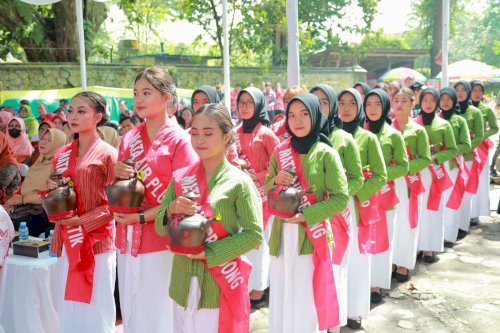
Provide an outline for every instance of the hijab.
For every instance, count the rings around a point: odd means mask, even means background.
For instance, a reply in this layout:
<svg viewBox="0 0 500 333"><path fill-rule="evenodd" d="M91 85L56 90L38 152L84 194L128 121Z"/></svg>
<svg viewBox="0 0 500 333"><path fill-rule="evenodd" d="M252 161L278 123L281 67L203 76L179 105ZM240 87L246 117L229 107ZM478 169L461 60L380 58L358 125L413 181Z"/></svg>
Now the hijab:
<svg viewBox="0 0 500 333"><path fill-rule="evenodd" d="M18 165L18 163L14 156L13 152L11 148L7 137L4 133L0 132L0 168L8 164L13 164Z"/></svg>
<svg viewBox="0 0 500 333"><path fill-rule="evenodd" d="M100 131L103 136L105 142L109 144L115 148L118 148L120 144L119 136L117 131L113 128L109 126L99 126L96 130Z"/></svg>
<svg viewBox="0 0 500 333"><path fill-rule="evenodd" d="M471 85L468 81L464 80L459 80L461 81L457 81L454 85L455 90L457 86L461 84L464 86L467 92L467 97L464 101L460 102L458 102L460 106L459 114L464 114L467 109L471 103L471 95L472 89Z"/></svg>
<svg viewBox="0 0 500 333"><path fill-rule="evenodd" d="M380 89L374 89L369 92L365 97L363 106L366 111L366 102L369 96L373 95L377 95L381 102L382 111L381 116L378 120L372 121L366 116L366 122L368 125L369 130L373 133L378 134L383 127L384 121L391 125L392 121L390 115L391 107L390 103L390 99L388 95L384 90Z"/></svg>
<svg viewBox="0 0 500 333"><path fill-rule="evenodd" d="M220 99L218 94L214 87L213 87L209 85L202 85L194 90L192 94L191 101L191 105L193 105L194 96L198 93L201 92L205 94L208 98L209 99L209 103L219 103ZM197 110L192 110L196 113Z"/></svg>
<svg viewBox="0 0 500 333"><path fill-rule="evenodd" d="M10 112L4 111L0 111L0 117L5 127L5 131L2 133L6 133L7 131L7 126L9 122L13 117L13 116Z"/></svg>
<svg viewBox="0 0 500 333"><path fill-rule="evenodd" d="M254 102L254 112L252 118L247 120L243 119L243 125L242 123L244 133L252 133L255 127L260 123L261 123L267 126L270 122L267 111L266 100L262 91L254 87L248 87L238 92L236 104L238 104L241 97L243 93L248 93L252 98Z"/></svg>
<svg viewBox="0 0 500 333"><path fill-rule="evenodd" d="M371 91L371 88L367 83L363 82L359 82L357 83L352 87L355 88L357 86L361 86L364 91L365 95L365 99L366 99L366 95Z"/></svg>
<svg viewBox="0 0 500 333"><path fill-rule="evenodd" d="M477 85L482 87L483 93L484 91L484 83L480 80L473 80L470 82L471 88L471 92L472 94L472 89ZM480 102L481 101L478 101L476 102L471 99L471 102L473 106L478 107Z"/></svg>
<svg viewBox="0 0 500 333"><path fill-rule="evenodd" d="M18 117L14 117L9 121L9 124L15 120L20 124L21 128L21 135L16 138L11 137L7 130L7 137L11 148L15 156L27 156L31 155L34 149L31 144L26 133L26 127L24 122L22 118Z"/></svg>
<svg viewBox="0 0 500 333"><path fill-rule="evenodd" d="M49 133L51 137L51 142L47 153L40 153L40 155L35 162L29 169L27 173L21 189L21 194L24 195L35 192L38 192L46 189L46 181L49 177L51 172L54 153L60 148L66 144L66 134L60 130L55 128L50 128L44 133Z"/></svg>
<svg viewBox="0 0 500 333"><path fill-rule="evenodd" d="M336 94L334 90L331 86L324 84L313 86L310 91L312 93L317 90L321 90L327 97L329 102L329 114L327 118L329 125L329 132L332 133L335 127L342 129L343 125L342 121L338 113L338 102Z"/></svg>
<svg viewBox="0 0 500 333"><path fill-rule="evenodd" d="M32 136L37 133L38 129L38 122L36 118L33 115L31 107L28 105L23 105L21 109L23 109L24 108L27 112L27 117L21 119L24 121L29 139L31 140Z"/></svg>
<svg viewBox="0 0 500 333"><path fill-rule="evenodd" d="M430 113L428 113L422 110L420 113L421 117L422 115L423 124L426 126L431 124L435 116L437 110L439 106L439 101L440 97L439 92L436 88L432 87L431 87L424 89L420 95L419 100L420 105L422 105L422 102L425 95L430 93L434 95L436 102L436 106L434 110Z"/></svg>
<svg viewBox="0 0 500 333"><path fill-rule="evenodd" d="M349 122L343 122L343 130L353 135L357 128L364 125L365 117L363 106L362 98L360 94L356 89L352 88L347 88L349 89L344 90L339 94L338 99L339 101L341 96L347 93L353 95L356 101L357 107L357 112L356 116L353 121Z"/></svg>
<svg viewBox="0 0 500 333"><path fill-rule="evenodd" d="M458 103L457 96L455 89L454 89L450 87L446 87L441 89L440 93L440 97L446 94L450 96L453 102L453 106L451 109L447 110L441 109L442 113L444 119L448 120L451 119L452 115L458 113L458 111L460 107Z"/></svg>
<svg viewBox="0 0 500 333"><path fill-rule="evenodd" d="M286 116L286 128L291 136L291 144L294 150L295 150L301 154L307 154L312 146L318 141L320 141L332 147L332 144L328 137L329 133L329 127L328 122L322 113L319 99L314 95L310 93L302 93L293 97L287 105ZM311 121L311 128L309 133L303 137L297 137L291 130L288 123L289 119L289 110L291 105L298 100L303 103L309 113Z"/></svg>

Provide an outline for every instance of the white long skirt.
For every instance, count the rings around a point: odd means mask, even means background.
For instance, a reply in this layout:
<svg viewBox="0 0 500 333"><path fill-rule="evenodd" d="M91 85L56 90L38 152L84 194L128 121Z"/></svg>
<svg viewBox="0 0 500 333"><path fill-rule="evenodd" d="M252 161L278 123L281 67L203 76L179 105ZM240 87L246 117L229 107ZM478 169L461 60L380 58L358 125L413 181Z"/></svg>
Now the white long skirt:
<svg viewBox="0 0 500 333"><path fill-rule="evenodd" d="M339 316L340 326L343 326L347 324L347 308L348 304L347 300L348 290L348 271L350 256L350 248L348 244L341 263L340 265L333 264L333 269L337 296L339 308ZM348 203L348 208L350 212L349 216L346 221L350 229L352 224L356 223L355 214L354 201L351 196Z"/></svg>
<svg viewBox="0 0 500 333"><path fill-rule="evenodd" d="M275 217L271 215L268 222L266 229L264 231L264 240L259 248L249 251L246 256L252 265L252 269L249 278L248 288L249 292L253 290L262 291L269 286L269 272L270 258L268 242L270 235L270 231L272 227L272 221Z"/></svg>
<svg viewBox="0 0 500 333"><path fill-rule="evenodd" d="M366 316L370 313L370 296L371 274L371 255L367 254L361 254L358 245L358 223L353 213L354 219L354 223L351 223L350 234L351 234L348 247L350 256L349 258L348 275L348 317L351 318Z"/></svg>
<svg viewBox="0 0 500 333"><path fill-rule="evenodd" d="M446 207L446 203L447 203L453 190L451 191L447 191L443 197L445 205L444 222L444 240L454 243L456 242L458 233L459 226L459 222L460 206L458 210L451 209ZM449 172L449 175L452 180L454 185L458 176L458 168L455 168ZM465 192L463 197L462 206L464 204L465 196Z"/></svg>
<svg viewBox="0 0 500 333"><path fill-rule="evenodd" d="M303 333L326 332L319 330L316 308L314 301L313 284L313 272L314 268L312 255L299 255L298 240L298 229L300 225L293 223L283 223L282 234L279 253L278 257L271 256L270 278L269 319L269 333Z"/></svg>
<svg viewBox="0 0 500 333"><path fill-rule="evenodd" d="M394 237L395 222L397 207L396 208L386 211L386 217L388 230L389 246L388 250L384 252L372 255L371 262L372 260L371 279L371 287L375 287L387 289L390 289L392 268L392 261ZM399 177L395 182L395 188L401 187L400 183L396 182L401 179Z"/></svg>
<svg viewBox="0 0 500 333"><path fill-rule="evenodd" d="M458 215L458 219L459 229L466 231L468 231L470 227L470 222L472 203L473 200L476 195L474 195L468 192L465 192L461 207L460 207ZM466 164L469 169L472 167L473 161L466 161Z"/></svg>
<svg viewBox="0 0 500 333"><path fill-rule="evenodd" d="M452 187L443 193L441 199L438 211L432 211L427 209L427 204L429 197L432 180L431 171L426 167L421 173L424 186L427 190L422 196L423 204L421 213L422 217L420 221L419 241L418 248L419 251L427 251L444 252L444 209L446 204L444 199L447 195L447 192L452 190ZM447 172L449 173L449 165L446 161L444 165Z"/></svg>
<svg viewBox="0 0 500 333"><path fill-rule="evenodd" d="M404 267L408 269L414 269L415 265L418 241L419 227L411 229L409 221L409 200L408 196L409 194L407 185L405 180L404 186L396 187L398 197L400 202L396 211L393 254L393 262L395 265ZM418 219L421 220L422 199L423 193L418 198L418 213L419 211Z"/></svg>
<svg viewBox="0 0 500 333"><path fill-rule="evenodd" d="M480 216L490 216L490 207L489 184L489 164L487 163L483 168L479 176L479 183L478 190L477 194L473 197L471 205L471 218L476 218Z"/></svg>
<svg viewBox="0 0 500 333"><path fill-rule="evenodd" d="M174 302L174 325L176 333L217 333L218 329L219 309L198 309L198 303L201 296L201 292L198 281L196 277L192 277L188 296L186 309ZM156 320L152 317L153 320Z"/></svg>
<svg viewBox="0 0 500 333"><path fill-rule="evenodd" d="M65 291L69 265L68 258L63 249L63 254L58 260L58 281L60 281L58 289L58 308L60 323L60 333L86 333L90 332L109 333L115 333L115 328L116 312L114 298L114 291L116 275L116 251L95 255L94 281L91 300L90 304L80 302L64 300Z"/></svg>
<svg viewBox="0 0 500 333"><path fill-rule="evenodd" d="M127 246L127 254L118 254L118 281L122 316L124 332L129 333L139 333L143 332L160 333L170 333L174 332L173 323L173 302L169 295L169 288L172 268L173 254L167 250L153 253L140 254L136 257L131 255L131 233L128 233Z"/></svg>

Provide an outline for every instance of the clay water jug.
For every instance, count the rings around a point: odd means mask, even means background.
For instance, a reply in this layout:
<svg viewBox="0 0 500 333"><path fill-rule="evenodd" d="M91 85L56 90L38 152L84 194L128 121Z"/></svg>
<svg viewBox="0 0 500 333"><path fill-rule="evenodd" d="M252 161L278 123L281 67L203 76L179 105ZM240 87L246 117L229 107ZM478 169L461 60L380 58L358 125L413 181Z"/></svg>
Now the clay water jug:
<svg viewBox="0 0 500 333"><path fill-rule="evenodd" d="M112 212L125 213L132 213L140 211L144 197L145 188L141 180L143 177L143 171L134 172L134 176L127 179L122 179L116 178L112 184L107 186L106 190L109 208ZM134 163L130 158L122 162L134 168Z"/></svg>
<svg viewBox="0 0 500 333"><path fill-rule="evenodd" d="M76 194L73 188L72 182L64 183L62 174L55 170L50 177L52 180L56 182L56 188L46 193L42 198L42 205L48 216L49 220L54 221L75 216L77 214L76 209L77 205Z"/></svg>
<svg viewBox="0 0 500 333"><path fill-rule="evenodd" d="M300 190L290 186L279 185L275 185L268 191L267 196L268 207L272 212L273 214L279 217L284 218L292 217L294 215L299 212L299 206L301 202L303 196L307 193L312 193L312 189ZM295 171L291 169L285 170L295 176Z"/></svg>

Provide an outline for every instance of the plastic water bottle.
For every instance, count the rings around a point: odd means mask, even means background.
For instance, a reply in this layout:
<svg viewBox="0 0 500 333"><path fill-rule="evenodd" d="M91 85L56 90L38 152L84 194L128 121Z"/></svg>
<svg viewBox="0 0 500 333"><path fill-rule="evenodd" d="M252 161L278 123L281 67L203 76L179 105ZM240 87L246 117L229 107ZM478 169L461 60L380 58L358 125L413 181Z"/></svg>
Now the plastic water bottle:
<svg viewBox="0 0 500 333"><path fill-rule="evenodd" d="M19 240L21 241L30 239L29 238L29 233L28 228L25 221L20 223L19 232Z"/></svg>
<svg viewBox="0 0 500 333"><path fill-rule="evenodd" d="M54 230L50 230L49 237L48 235L49 249L49 257L56 257L56 255L50 252L51 248L52 241L54 233Z"/></svg>

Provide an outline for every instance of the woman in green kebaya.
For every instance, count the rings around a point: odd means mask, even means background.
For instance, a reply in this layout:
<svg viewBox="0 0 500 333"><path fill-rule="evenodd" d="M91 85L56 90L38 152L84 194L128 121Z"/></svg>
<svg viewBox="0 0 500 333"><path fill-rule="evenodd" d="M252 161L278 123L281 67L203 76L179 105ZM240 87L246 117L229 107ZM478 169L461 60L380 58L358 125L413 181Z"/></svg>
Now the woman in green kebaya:
<svg viewBox="0 0 500 333"><path fill-rule="evenodd" d="M457 148L452 128L448 122L436 115L436 111L439 105L439 92L434 88L427 88L420 94L420 103L422 110L421 114L416 118L416 122L424 126L429 137L429 141L431 148L431 159L433 163L427 168L422 171L422 179L426 191L423 197L423 207L419 224L420 229L418 250L423 252L424 261L431 263L435 261L434 252L442 252L444 240L444 213L445 203L443 197L445 191L451 191L453 184L448 174L449 170L449 166L448 162L457 155Z"/></svg>
<svg viewBox="0 0 500 333"><path fill-rule="evenodd" d="M353 195L361 188L364 179L362 173L361 161L358 147L353 137L342 129L343 124L338 114L338 104L337 97L333 88L323 83L312 88L310 92L317 96L320 101L323 115L327 118L329 125L329 136L333 147L339 154L347 179L349 202L348 206L343 213L331 218L332 231L333 231L335 244L334 255L334 263L333 267L335 276L335 282L339 304L340 322L340 326L347 325L347 276L350 258L349 243L354 241L354 238L349 238L350 230L356 222L355 217L355 209ZM332 328L331 332L336 331Z"/></svg>
<svg viewBox="0 0 500 333"><path fill-rule="evenodd" d="M406 193L407 192L404 176L408 173L408 158L403 138L400 132L390 126L392 122L389 115L391 108L389 97L387 93L380 89L373 89L365 97L364 107L366 115L366 121L365 125L369 131L377 136L382 150L387 171L387 183L381 191L380 202L388 209L384 212L382 208L381 214L385 214L387 222L389 241L389 247L386 251L372 255L371 287L372 285L371 301L378 304L382 299L381 288L390 289L392 266L392 256L394 237L395 223L400 223L403 221L395 221L397 211L401 209L405 211L407 206ZM386 206L385 202L392 202ZM397 201L401 203L397 207Z"/></svg>
<svg viewBox="0 0 500 333"><path fill-rule="evenodd" d="M170 224L181 215L192 215L197 212L207 217L217 219L210 226L205 244L200 253L190 254L179 254L185 250L170 245L171 250L177 253L174 257L169 293L174 302L174 324L175 332L204 333L231 332L230 327L238 327L238 332L249 330L250 304L247 285L251 267L242 255L261 245L263 239L262 228L262 204L257 190L251 179L245 173L229 163L225 156L225 147L235 139L228 110L221 104L209 104L199 108L193 118L191 143L201 161L173 173L172 180L164 197L155 222L156 231L162 236L168 232L163 219L168 218ZM193 191L199 195L195 203L181 195L187 191ZM234 274L229 279L227 274Z"/></svg>
<svg viewBox="0 0 500 333"><path fill-rule="evenodd" d="M471 212L472 224L478 221L478 216L490 216L489 178L489 174L488 169L489 161L488 157L489 153L489 149L493 148L493 142L489 138L498 132L497 118L493 110L482 101L484 93L484 83L479 80L473 80L471 83L471 99L472 105L480 110L483 116L484 130L483 142L481 144L481 148L484 156L487 156L483 162L479 180L479 185L477 195L477 199L472 202Z"/></svg>
<svg viewBox="0 0 500 333"><path fill-rule="evenodd" d="M422 205L422 195L425 190L423 186L420 172L431 164L431 155L429 147L429 139L424 128L412 120L412 111L415 101L415 96L411 90L407 88L401 88L393 97L392 103L394 115L393 124L394 128L400 131L403 136L409 160L409 168L408 175L404 177L406 181L405 188L406 192L405 195L398 195L400 202L396 215L393 257L393 264L397 266L393 276L398 282L405 282L409 280L409 270L415 267L418 239L418 227Z"/></svg>
<svg viewBox="0 0 500 333"><path fill-rule="evenodd" d="M376 136L360 127L364 122L363 102L358 91L353 88L349 88L339 93L339 115L343 123L343 130L352 135L358 145L362 166L370 176L365 179L361 188L355 194L356 207L356 221L353 225L350 244L350 261L348 269L348 326L353 329L361 327L361 317L368 315L370 308L371 262L371 252L378 252L369 250L362 251L363 239L359 230L366 227L361 222L359 216L359 203L369 202L387 182L387 172L381 148Z"/></svg>
<svg viewBox="0 0 500 333"><path fill-rule="evenodd" d="M445 198L446 205L444 221L445 227L444 234L445 246L449 247L456 242L459 228L460 212L461 205L470 205L470 203L463 200L465 193L465 185L468 178L468 171L465 166L464 154L470 152L471 148L471 141L468 126L466 120L457 114L458 110L457 97L455 90L449 87L441 89L439 106L441 111L440 116L449 122L452 127L457 147L457 156L450 163L450 176L454 184L453 190L456 194L452 196L450 191L450 198Z"/></svg>
<svg viewBox="0 0 500 333"><path fill-rule="evenodd" d="M299 207L299 214L284 214L279 211L271 212L277 216L273 224L269 245L271 256L270 280L269 329L270 333L294 332L299 333L308 332L312 333L339 326L338 310L331 259L328 250L331 233L329 219L346 208L348 200L347 180L338 153L332 148L328 135L328 124L321 112L320 102L317 97L309 93L294 96L288 103L286 113L286 127L291 136L277 147L271 158L266 184L266 190L280 191L285 187L293 187L299 189L311 188L312 193L306 194ZM295 177L289 170L294 169ZM272 200L268 194L268 202Z"/></svg>
<svg viewBox="0 0 500 333"><path fill-rule="evenodd" d="M482 114L480 110L472 105L471 95L472 91L471 85L468 81L460 80L454 84L454 88L457 94L457 98L459 106L458 114L466 119L469 130L471 141L471 151L464 153L465 163L472 173L468 181L466 193L460 211L459 231L458 238L464 238L470 228L471 218L477 218L477 194L480 172L479 167L479 163L474 163L474 157L478 152L478 148L482 143L484 136L484 122Z"/></svg>

